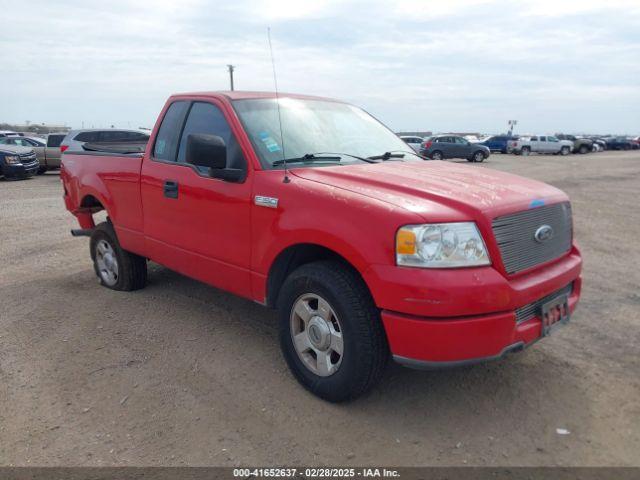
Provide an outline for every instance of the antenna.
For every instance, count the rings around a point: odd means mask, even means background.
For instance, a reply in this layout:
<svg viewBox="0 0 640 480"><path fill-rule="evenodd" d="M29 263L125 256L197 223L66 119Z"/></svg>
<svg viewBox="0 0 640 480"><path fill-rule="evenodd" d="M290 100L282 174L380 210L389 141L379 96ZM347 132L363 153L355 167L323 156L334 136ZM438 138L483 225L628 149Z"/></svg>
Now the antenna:
<svg viewBox="0 0 640 480"><path fill-rule="evenodd" d="M283 183L289 183L290 181L288 174L288 169L286 161L285 151L285 147L283 134L281 117L279 99L277 80L276 72L271 39L270 28L269 26L267 29L271 60L274 80L276 100L277 105L278 119L280 135L282 150L282 157L284 169L284 176Z"/></svg>

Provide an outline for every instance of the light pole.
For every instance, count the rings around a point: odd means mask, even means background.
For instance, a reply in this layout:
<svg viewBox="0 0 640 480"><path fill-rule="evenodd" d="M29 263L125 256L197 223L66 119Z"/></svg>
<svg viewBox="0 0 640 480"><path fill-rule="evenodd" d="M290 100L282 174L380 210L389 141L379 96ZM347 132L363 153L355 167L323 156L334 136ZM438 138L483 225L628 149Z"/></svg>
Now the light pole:
<svg viewBox="0 0 640 480"><path fill-rule="evenodd" d="M233 73L235 68L234 65L229 64L227 65L228 69L230 78L230 90L233 91L234 89L234 82Z"/></svg>

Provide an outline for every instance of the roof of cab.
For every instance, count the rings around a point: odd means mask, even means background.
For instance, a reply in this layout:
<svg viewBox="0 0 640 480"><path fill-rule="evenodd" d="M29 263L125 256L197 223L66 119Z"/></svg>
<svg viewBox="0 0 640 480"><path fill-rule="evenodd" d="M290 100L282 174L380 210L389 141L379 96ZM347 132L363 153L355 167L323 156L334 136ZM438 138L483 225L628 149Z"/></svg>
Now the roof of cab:
<svg viewBox="0 0 640 480"><path fill-rule="evenodd" d="M198 92L178 93L171 96L172 98L183 97L217 97L215 98L225 97L229 100L260 99L271 98L276 98L276 92L244 91L206 91L204 92ZM282 92L278 92L277 96L281 98L292 98L318 100L337 102L343 103L339 100L324 97L290 93Z"/></svg>

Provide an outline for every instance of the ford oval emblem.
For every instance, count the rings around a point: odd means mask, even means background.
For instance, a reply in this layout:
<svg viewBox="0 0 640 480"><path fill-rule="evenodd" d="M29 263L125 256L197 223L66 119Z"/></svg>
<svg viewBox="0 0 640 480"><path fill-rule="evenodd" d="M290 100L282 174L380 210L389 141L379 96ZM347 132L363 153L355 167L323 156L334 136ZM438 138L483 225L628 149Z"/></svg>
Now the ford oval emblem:
<svg viewBox="0 0 640 480"><path fill-rule="evenodd" d="M552 238L554 234L554 231L552 227L548 225L542 225L535 231L534 235L534 239L539 243L543 243Z"/></svg>

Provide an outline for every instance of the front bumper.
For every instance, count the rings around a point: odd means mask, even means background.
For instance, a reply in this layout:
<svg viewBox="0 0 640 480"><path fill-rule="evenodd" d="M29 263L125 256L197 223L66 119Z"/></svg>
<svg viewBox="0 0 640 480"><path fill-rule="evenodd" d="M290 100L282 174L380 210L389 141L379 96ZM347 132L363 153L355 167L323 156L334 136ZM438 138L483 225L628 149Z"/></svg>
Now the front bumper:
<svg viewBox="0 0 640 480"><path fill-rule="evenodd" d="M24 178L32 176L36 174L39 168L39 163L38 161L27 164L10 164L12 165L4 164L2 166L2 174L7 178Z"/></svg>
<svg viewBox="0 0 640 480"><path fill-rule="evenodd" d="M541 321L537 316L518 324L516 320L515 311L449 320L421 318L383 311L382 316L394 359L399 363L415 368L434 369L467 365L500 358L508 353L519 351L541 338ZM580 296L581 277L573 281L573 290L569 298L569 307L572 314L576 307Z"/></svg>
<svg viewBox="0 0 640 480"><path fill-rule="evenodd" d="M365 277L378 306L382 309L382 318L391 351L396 361L414 367L435 368L469 364L501 357L507 353L522 349L540 338L542 321L536 316L520 322L516 322L516 311L572 284L573 289L569 297L569 306L572 313L575 309L581 293L581 257L576 247L566 256L534 271L508 279L491 267L449 270L405 269L374 266L366 272Z"/></svg>

